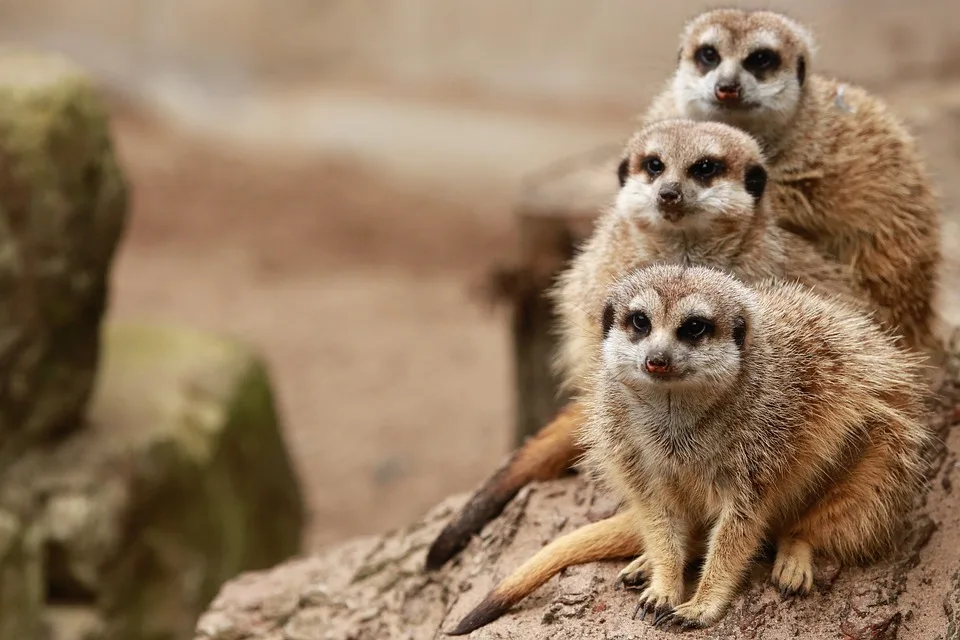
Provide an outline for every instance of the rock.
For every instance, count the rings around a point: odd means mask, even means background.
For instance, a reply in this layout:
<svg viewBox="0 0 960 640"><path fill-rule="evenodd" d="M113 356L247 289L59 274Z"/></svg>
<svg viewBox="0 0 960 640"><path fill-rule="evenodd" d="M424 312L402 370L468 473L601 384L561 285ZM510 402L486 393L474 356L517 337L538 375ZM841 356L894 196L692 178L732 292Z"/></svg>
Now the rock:
<svg viewBox="0 0 960 640"><path fill-rule="evenodd" d="M57 56L8 51L0 54L0 468L38 440L77 424L91 392L98 358L100 324L107 298L107 274L126 219L127 188L114 154L103 104L83 72Z"/></svg>
<svg viewBox="0 0 960 640"><path fill-rule="evenodd" d="M315 556L286 563L267 571L246 574L228 583L199 622L194 640L317 640L432 639L449 630L500 580L551 539L589 522L615 507L608 496L598 494L584 478L574 477L528 486L453 562L433 574L422 571L427 548L441 528L466 499L466 494L448 499L415 525L382 536L353 540ZM683 637L764 640L818 638L932 640L949 628L956 638L960 603L960 515L957 493L948 491L937 476L953 472L953 461L960 450L960 430L949 430L960 395L960 350L954 334L946 379L932 419L932 426L947 437L947 445L931 452L931 492L910 518L897 552L882 562L863 567L838 567L822 562L817 571L814 591L809 597L783 600L768 581L770 564L758 564L747 587L722 621L712 629L688 632ZM639 593L613 589L614 579L624 562L609 561L569 568L553 578L505 616L468 636L476 640L499 638L572 640L602 638L673 638L676 633L653 630L648 623L630 619Z"/></svg>
<svg viewBox="0 0 960 640"><path fill-rule="evenodd" d="M0 508L0 639L31 638L41 638L43 608L45 593L41 537L29 503L21 499L10 501L4 508Z"/></svg>
<svg viewBox="0 0 960 640"><path fill-rule="evenodd" d="M304 516L302 498L282 439L269 380L263 363L244 347L229 340L190 331L152 327L111 325L105 328L101 369L88 413L88 425L50 448L32 451L12 466L0 484L31 495L40 508L39 516L47 567L47 587L52 603L93 608L102 629L91 636L99 640L178 640L190 636L197 619L223 582L243 571L268 567L298 552Z"/></svg>

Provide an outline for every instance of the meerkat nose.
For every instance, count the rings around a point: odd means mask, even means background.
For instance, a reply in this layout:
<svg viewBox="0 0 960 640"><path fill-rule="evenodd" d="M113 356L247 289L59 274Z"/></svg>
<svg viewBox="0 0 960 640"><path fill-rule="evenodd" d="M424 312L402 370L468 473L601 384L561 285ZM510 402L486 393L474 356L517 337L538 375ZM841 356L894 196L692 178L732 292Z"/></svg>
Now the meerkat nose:
<svg viewBox="0 0 960 640"><path fill-rule="evenodd" d="M682 199L682 193L675 185L666 185L659 190L658 197L661 203L671 205L679 204Z"/></svg>
<svg viewBox="0 0 960 640"><path fill-rule="evenodd" d="M669 357L663 353L659 353L652 356L646 357L645 366L648 372L656 374L668 373L671 365Z"/></svg>
<svg viewBox="0 0 960 640"><path fill-rule="evenodd" d="M719 82L715 88L715 95L718 100L726 102L727 101L735 101L740 100L741 88L738 82Z"/></svg>

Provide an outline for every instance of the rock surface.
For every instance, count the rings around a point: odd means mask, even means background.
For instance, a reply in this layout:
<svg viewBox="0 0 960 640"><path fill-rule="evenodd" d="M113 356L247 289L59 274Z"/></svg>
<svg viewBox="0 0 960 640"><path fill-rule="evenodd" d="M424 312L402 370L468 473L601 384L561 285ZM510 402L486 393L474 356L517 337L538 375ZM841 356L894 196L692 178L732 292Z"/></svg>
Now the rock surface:
<svg viewBox="0 0 960 640"><path fill-rule="evenodd" d="M39 439L78 424L93 385L98 355L100 322L107 301L107 274L126 219L127 188L113 151L104 106L84 74L65 60L55 56L6 51L0 54L0 468Z"/></svg>
<svg viewBox="0 0 960 640"><path fill-rule="evenodd" d="M39 638L42 630L42 617L45 591L43 577L42 547L34 511L29 501L21 499L9 503L0 509L0 639Z"/></svg>
<svg viewBox="0 0 960 640"><path fill-rule="evenodd" d="M450 629L502 578L553 537L610 514L616 505L579 477L528 486L453 563L433 575L421 571L428 544L466 497L450 498L414 525L386 535L353 540L316 556L289 562L265 572L247 574L227 584L197 626L195 640L412 640L441 637L440 631ZM958 638L960 602L960 511L953 487L960 479L960 431L946 429L956 421L960 357L957 337L953 337L947 378L932 423L947 440L931 457L932 491L913 515L897 553L886 561L858 569L819 565L813 595L783 601L765 579L770 565L757 565L750 586L738 597L727 616L714 628L686 633L686 637L774 640L793 638L842 638L846 640L942 640ZM676 634L652 629L648 623L630 620L638 592L613 590L613 580L624 562L605 562L570 568L547 583L507 615L468 637L480 639L509 638L518 640L549 637L555 640L591 639L668 638Z"/></svg>
<svg viewBox="0 0 960 640"><path fill-rule="evenodd" d="M56 613L97 619L86 640L178 640L190 636L196 621L224 581L241 572L268 567L298 552L304 515L300 491L284 446L267 373L262 362L244 347L229 340L189 331L138 326L109 326L105 329L100 373L88 414L88 425L51 448L31 451L0 477L0 506L18 496L28 496L36 510L45 564L45 588L50 604L74 606Z"/></svg>

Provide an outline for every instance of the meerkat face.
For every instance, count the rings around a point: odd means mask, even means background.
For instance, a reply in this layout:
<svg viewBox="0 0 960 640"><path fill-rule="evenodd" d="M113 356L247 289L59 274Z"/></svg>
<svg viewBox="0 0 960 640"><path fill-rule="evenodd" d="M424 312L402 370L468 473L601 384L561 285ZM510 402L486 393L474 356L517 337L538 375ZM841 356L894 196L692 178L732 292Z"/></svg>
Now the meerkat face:
<svg viewBox="0 0 960 640"><path fill-rule="evenodd" d="M646 222L654 228L663 230L716 229L716 224L721 221L737 223L753 217L765 188L767 175L758 143L746 133L724 124L686 120L664 120L652 124L635 134L628 143L625 156L618 169L620 188L615 206L620 215Z"/></svg>
<svg viewBox="0 0 960 640"><path fill-rule="evenodd" d="M602 360L605 372L640 395L653 390L683 390L723 391L736 383L748 342L749 322L752 293L732 277L712 269L674 265L660 265L637 271L621 280L614 286L603 316L603 343Z"/></svg>
<svg viewBox="0 0 960 640"><path fill-rule="evenodd" d="M813 46L812 36L807 29L785 16L773 12L724 9L703 13L688 24L682 36L678 65L673 81L673 89L679 110L688 117L704 120L716 120L738 125L756 133L765 123L783 124L793 118L798 109L806 80L807 66Z"/></svg>

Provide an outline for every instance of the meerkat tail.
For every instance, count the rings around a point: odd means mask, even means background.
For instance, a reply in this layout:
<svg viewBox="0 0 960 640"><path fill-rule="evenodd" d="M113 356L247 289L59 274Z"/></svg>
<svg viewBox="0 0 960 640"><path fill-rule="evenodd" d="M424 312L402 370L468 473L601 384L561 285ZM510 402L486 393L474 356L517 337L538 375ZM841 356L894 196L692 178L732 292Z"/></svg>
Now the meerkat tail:
<svg viewBox="0 0 960 640"><path fill-rule="evenodd" d="M452 521L448 523L431 545L426 560L426 569L430 571L438 569L461 551L467 544L472 535L476 534L490 521L497 517L517 493L530 482L557 478L570 468L582 452L576 441L575 434L581 423L582 410L578 403L570 402L552 421L529 440L473 495Z"/></svg>
<svg viewBox="0 0 960 640"><path fill-rule="evenodd" d="M563 569L572 566L596 561L636 556L641 553L643 545L636 528L634 514L628 509L602 521L586 525L549 543L501 582L469 613L463 618L454 630L445 634L452 636L467 634L496 620Z"/></svg>

